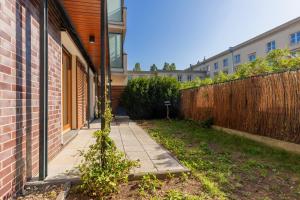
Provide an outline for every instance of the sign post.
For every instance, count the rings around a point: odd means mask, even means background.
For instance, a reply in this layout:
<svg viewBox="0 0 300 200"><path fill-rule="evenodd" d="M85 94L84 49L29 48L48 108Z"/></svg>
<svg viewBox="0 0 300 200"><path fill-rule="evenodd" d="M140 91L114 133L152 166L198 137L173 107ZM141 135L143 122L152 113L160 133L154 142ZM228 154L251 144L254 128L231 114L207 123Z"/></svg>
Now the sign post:
<svg viewBox="0 0 300 200"><path fill-rule="evenodd" d="M165 101L164 103L167 109L167 116L166 116L168 120L170 120L169 113L169 106L171 106L171 105L170 101Z"/></svg>

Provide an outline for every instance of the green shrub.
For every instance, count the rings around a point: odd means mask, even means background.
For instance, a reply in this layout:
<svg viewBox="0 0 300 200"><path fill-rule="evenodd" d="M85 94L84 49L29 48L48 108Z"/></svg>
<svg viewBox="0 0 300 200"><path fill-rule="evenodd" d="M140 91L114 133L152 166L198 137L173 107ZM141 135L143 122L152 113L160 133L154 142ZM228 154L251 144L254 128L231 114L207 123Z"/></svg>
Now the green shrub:
<svg viewBox="0 0 300 200"><path fill-rule="evenodd" d="M170 116L173 117L177 115L178 109L179 90L180 86L179 82L176 79L168 77L153 77L151 78L137 78L129 81L122 96L122 104L126 110L128 115L133 119L145 119L162 118L166 117L166 108L164 104L165 101L171 101Z"/></svg>
<svg viewBox="0 0 300 200"><path fill-rule="evenodd" d="M112 117L110 108L107 105L106 111L104 114L105 120L106 118L105 130L99 130L94 133L94 137L96 138L96 143L90 146L88 150L80 152L81 156L83 157L83 161L81 163L78 167L80 174L82 183L78 187L80 191L86 194L86 195L94 197L98 199L105 199L106 196L118 190L118 184L127 180L128 175L131 168L138 165L134 162L126 160L125 155L118 151L113 141L109 138L110 128L110 124Z"/></svg>
<svg viewBox="0 0 300 200"><path fill-rule="evenodd" d="M236 77L245 78L258 75L272 72L273 70L272 66L270 66L266 60L266 59L261 58L257 58L255 61L243 64L239 66L238 67L236 73L234 73L238 76Z"/></svg>
<svg viewBox="0 0 300 200"><path fill-rule="evenodd" d="M214 77L213 82L214 83L221 83L229 80L229 79L228 75L221 71Z"/></svg>

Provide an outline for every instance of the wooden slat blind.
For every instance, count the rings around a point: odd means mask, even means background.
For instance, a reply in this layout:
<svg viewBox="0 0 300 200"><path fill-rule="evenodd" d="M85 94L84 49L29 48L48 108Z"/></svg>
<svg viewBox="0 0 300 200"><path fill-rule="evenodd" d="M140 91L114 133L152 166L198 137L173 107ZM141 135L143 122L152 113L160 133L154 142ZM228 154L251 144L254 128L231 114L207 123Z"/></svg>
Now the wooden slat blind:
<svg viewBox="0 0 300 200"><path fill-rule="evenodd" d="M85 125L87 113L87 90L87 75L84 67L79 60L78 62L77 60L77 128L81 128Z"/></svg>

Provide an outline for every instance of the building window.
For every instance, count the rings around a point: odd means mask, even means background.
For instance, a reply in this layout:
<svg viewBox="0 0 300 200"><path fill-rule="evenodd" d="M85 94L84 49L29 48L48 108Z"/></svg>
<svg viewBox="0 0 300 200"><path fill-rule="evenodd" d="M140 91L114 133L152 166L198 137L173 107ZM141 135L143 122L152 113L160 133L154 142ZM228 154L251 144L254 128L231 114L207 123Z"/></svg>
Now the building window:
<svg viewBox="0 0 300 200"><path fill-rule="evenodd" d="M229 63L228 62L228 58L227 58L223 60L223 67L228 67Z"/></svg>
<svg viewBox="0 0 300 200"><path fill-rule="evenodd" d="M253 54L249 54L248 57L249 61L251 62L256 60L256 53L251 53Z"/></svg>
<svg viewBox="0 0 300 200"><path fill-rule="evenodd" d="M110 60L110 64L111 68L123 68L123 49L122 40L122 36L121 34L111 33L109 35L109 42Z"/></svg>
<svg viewBox="0 0 300 200"><path fill-rule="evenodd" d="M188 75L188 81L192 81L192 75Z"/></svg>
<svg viewBox="0 0 300 200"><path fill-rule="evenodd" d="M267 43L267 52L269 52L276 49L276 45L275 40L272 41Z"/></svg>
<svg viewBox="0 0 300 200"><path fill-rule="evenodd" d="M229 71L227 70L223 70L224 75L225 74L229 74Z"/></svg>
<svg viewBox="0 0 300 200"><path fill-rule="evenodd" d="M108 21L115 22L122 22L122 1L120 0L111 0L107 1L108 18Z"/></svg>
<svg viewBox="0 0 300 200"><path fill-rule="evenodd" d="M300 41L300 32L296 32L298 33L294 33L290 35L290 40L291 44L298 44Z"/></svg>
<svg viewBox="0 0 300 200"><path fill-rule="evenodd" d="M181 82L182 82L182 75L178 75L178 81Z"/></svg>
<svg viewBox="0 0 300 200"><path fill-rule="evenodd" d="M214 63L214 69L217 70L218 70L218 63Z"/></svg>
<svg viewBox="0 0 300 200"><path fill-rule="evenodd" d="M241 62L241 58L240 54L236 55L234 57L234 63L237 64Z"/></svg>

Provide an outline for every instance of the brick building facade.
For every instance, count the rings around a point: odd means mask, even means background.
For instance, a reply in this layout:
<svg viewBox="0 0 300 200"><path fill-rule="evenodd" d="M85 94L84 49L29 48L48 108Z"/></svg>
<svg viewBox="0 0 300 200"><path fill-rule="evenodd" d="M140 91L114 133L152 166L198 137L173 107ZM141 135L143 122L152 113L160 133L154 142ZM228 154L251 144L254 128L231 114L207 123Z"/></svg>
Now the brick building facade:
<svg viewBox="0 0 300 200"><path fill-rule="evenodd" d="M40 3L43 1L35 0L0 0L0 199L10 199L17 192L21 189L25 182L37 176L39 172L39 146L40 132L39 128L40 104L40 27L41 23L40 14ZM92 58L88 55L87 46L83 45L79 35L71 28L74 28L69 18L62 14L63 6L59 9L57 5L64 5L53 0L49 1L48 32L48 151L48 160L51 160L60 150L63 146L63 142L64 134L70 130L83 127L77 125L76 120L79 114L76 107L72 108L70 120L71 126L67 129L64 128L64 112L65 108L63 108L65 96L69 94L64 94L63 86L64 82L62 57L64 48L70 55L71 62L70 69L72 74L76 74L77 66L73 60L81 60L87 75L88 70L95 78L89 85L97 90L96 78L97 70L93 65ZM88 94L92 94L95 96L90 96L94 102L96 92L90 92L85 83L84 88L84 105L92 108L96 105L89 105L87 98ZM72 104L76 105L76 86L72 90ZM92 109L85 109L83 114L87 121L92 120L93 117L88 116L87 110ZM76 75L70 79L72 84L79 84ZM71 42L64 40L62 36L64 31Z"/></svg>

